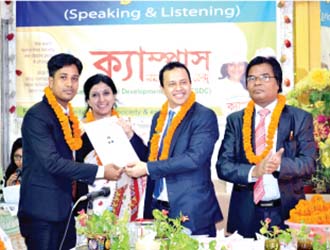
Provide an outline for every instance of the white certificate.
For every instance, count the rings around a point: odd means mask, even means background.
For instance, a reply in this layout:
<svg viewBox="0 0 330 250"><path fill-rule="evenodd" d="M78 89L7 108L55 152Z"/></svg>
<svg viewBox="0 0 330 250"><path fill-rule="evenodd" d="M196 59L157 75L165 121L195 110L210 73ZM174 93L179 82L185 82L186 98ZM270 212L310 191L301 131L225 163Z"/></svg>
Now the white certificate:
<svg viewBox="0 0 330 250"><path fill-rule="evenodd" d="M95 121L82 124L93 146L103 165L106 165L112 163L120 167L125 167L128 163L139 162L139 159L133 148L130 143L124 131L121 126L116 123L118 118L114 117L109 117L101 119ZM118 182L118 186L126 185L127 178L126 174L122 174L122 179Z"/></svg>

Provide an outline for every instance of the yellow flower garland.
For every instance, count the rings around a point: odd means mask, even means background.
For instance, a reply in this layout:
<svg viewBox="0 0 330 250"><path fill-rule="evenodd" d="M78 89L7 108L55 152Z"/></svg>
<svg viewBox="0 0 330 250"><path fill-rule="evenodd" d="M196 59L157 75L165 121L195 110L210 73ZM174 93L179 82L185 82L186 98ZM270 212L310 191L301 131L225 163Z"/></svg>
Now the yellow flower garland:
<svg viewBox="0 0 330 250"><path fill-rule="evenodd" d="M252 130L252 118L254 110L254 106L255 104L253 100L249 102L244 112L243 121L243 128L242 130L243 134L243 138L244 150L247 158L250 163L257 164L268 155L273 146L273 141L276 129L277 129L279 121L281 114L286 102L286 98L282 95L278 95L278 102L271 117L271 121L269 125L267 133L266 146L262 153L257 156L253 151L251 142Z"/></svg>
<svg viewBox="0 0 330 250"><path fill-rule="evenodd" d="M195 102L195 93L192 91L189 97L186 102L182 105L180 110L176 116L174 117L172 122L169 127L166 135L163 142L163 148L161 154L159 158L161 160L166 160L168 157L170 146L171 141L173 136L176 129L184 118L187 113ZM161 133L164 125L168 110L168 100L163 105L158 118L155 130L155 132L152 137L150 143L150 150L149 161L153 161L157 160L159 143Z"/></svg>
<svg viewBox="0 0 330 250"><path fill-rule="evenodd" d="M58 103L50 88L46 87L44 90L45 95L49 103L61 125L65 140L71 150L76 150L80 149L82 145L81 132L79 125L79 121L77 117L74 113L73 109L70 103L68 103L69 114L69 118L64 114L63 110ZM70 126L69 119L72 122L73 134Z"/></svg>

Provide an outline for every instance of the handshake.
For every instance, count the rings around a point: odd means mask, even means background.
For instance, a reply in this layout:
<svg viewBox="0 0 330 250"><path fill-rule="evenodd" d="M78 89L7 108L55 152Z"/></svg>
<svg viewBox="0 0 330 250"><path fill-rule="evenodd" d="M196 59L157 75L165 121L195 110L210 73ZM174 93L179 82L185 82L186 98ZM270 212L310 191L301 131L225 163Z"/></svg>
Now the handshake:
<svg viewBox="0 0 330 250"><path fill-rule="evenodd" d="M144 162L139 161L141 162L127 164L127 166L123 167L119 167L114 164L109 164L105 165L104 170L104 178L108 180L116 180L120 179L121 175L124 173L128 175L130 177L136 178L147 175L147 164Z"/></svg>

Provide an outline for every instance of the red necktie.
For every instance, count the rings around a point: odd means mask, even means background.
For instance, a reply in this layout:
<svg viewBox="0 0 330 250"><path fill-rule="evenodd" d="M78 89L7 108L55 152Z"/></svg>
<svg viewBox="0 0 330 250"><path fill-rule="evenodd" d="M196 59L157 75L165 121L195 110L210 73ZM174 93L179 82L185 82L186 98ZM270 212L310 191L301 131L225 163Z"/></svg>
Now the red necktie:
<svg viewBox="0 0 330 250"><path fill-rule="evenodd" d="M255 130L255 149L256 155L260 155L263 151L266 146L266 137L265 124L265 120L266 116L271 112L267 109L263 109L259 111L258 110L259 117L260 115L260 120L258 125ZM258 179L254 186L254 201L256 205L263 197L265 193L262 176L258 178Z"/></svg>

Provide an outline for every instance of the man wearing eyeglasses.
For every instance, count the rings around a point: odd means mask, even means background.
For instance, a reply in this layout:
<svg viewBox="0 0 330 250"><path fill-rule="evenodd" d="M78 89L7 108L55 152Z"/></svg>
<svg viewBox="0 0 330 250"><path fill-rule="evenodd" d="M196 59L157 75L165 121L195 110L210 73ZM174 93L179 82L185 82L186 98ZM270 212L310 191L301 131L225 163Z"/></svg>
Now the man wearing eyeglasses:
<svg viewBox="0 0 330 250"><path fill-rule="evenodd" d="M289 211L297 204L300 199L305 199L303 187L303 179L311 177L315 170L316 151L313 133L313 122L311 114L299 109L285 104L285 97L279 94L282 90L282 70L280 64L275 58L258 56L251 60L246 69L246 84L251 100L243 110L233 113L227 117L226 130L220 149L216 166L219 178L234 184L231 196L228 217L227 232L232 233L236 231L245 237L255 237L261 226L260 222L267 218L271 219L270 227L275 225L282 228L286 227L284 223L289 217Z"/></svg>

